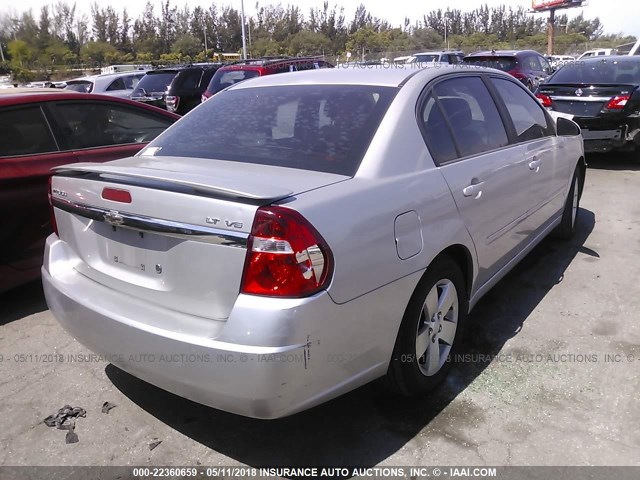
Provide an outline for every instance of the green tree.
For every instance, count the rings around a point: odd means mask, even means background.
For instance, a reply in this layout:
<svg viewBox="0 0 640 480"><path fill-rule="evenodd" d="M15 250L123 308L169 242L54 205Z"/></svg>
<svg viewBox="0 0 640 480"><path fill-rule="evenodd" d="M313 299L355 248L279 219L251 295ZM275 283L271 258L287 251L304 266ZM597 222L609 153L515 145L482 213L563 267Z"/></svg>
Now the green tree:
<svg viewBox="0 0 640 480"><path fill-rule="evenodd" d="M203 50L202 44L199 39L195 38L193 35L187 34L178 38L173 44L171 48L171 52L175 54L179 54L185 56L194 57Z"/></svg>
<svg viewBox="0 0 640 480"><path fill-rule="evenodd" d="M6 49L14 64L20 67L24 67L30 64L34 59L36 55L36 51L24 40L17 39L9 42Z"/></svg>

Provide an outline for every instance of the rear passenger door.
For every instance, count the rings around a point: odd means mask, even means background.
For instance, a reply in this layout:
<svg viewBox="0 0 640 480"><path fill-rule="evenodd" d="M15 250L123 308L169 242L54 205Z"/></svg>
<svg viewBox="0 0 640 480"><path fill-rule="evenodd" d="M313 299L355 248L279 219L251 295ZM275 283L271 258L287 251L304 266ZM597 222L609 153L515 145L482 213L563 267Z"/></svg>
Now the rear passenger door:
<svg viewBox="0 0 640 480"><path fill-rule="evenodd" d="M439 81L421 100L420 110L421 129L431 152L449 186L461 216L475 244L479 266L478 285L482 285L493 277L518 251L526 237L526 233L522 227L527 218L530 202L530 171L525 163L520 147L510 145L507 131L498 109L481 76L464 75Z"/></svg>

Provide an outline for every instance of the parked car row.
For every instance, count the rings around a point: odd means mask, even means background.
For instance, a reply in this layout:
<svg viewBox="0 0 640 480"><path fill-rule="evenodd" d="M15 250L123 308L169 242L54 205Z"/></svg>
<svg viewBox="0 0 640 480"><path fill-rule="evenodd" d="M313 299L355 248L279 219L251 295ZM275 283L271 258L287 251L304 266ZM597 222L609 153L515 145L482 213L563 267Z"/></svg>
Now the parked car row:
<svg viewBox="0 0 640 480"><path fill-rule="evenodd" d="M78 78L67 82L67 89L87 93L98 93L127 98L183 115L187 113L212 95L232 84L249 78L276 73L299 71L316 68L332 68L331 64L315 57L275 58L267 57L236 62L232 64L212 63L201 63L177 66L144 71L140 70L98 75ZM220 68L221 74L213 78Z"/></svg>

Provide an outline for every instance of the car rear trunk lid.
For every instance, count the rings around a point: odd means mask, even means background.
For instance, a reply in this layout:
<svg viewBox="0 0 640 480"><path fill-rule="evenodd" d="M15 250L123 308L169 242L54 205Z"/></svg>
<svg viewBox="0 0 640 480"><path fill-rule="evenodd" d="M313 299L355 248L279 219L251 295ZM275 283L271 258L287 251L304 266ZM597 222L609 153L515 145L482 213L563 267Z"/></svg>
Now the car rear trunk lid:
<svg viewBox="0 0 640 480"><path fill-rule="evenodd" d="M539 93L550 97L553 102L552 108L559 112L565 113L584 118L599 116L602 111L610 100L616 96L621 95L631 95L637 86L631 85L595 84L543 84L540 88Z"/></svg>
<svg viewBox="0 0 640 480"><path fill-rule="evenodd" d="M258 207L296 194L348 179L344 176L285 168L201 159L168 157L158 158L135 157L106 164L74 164L57 168L52 184L52 194L60 238L68 244L80 260L73 266L78 272L105 286L159 306L195 316L223 320L228 317L238 295L246 254L246 243ZM125 201L111 201L113 191L120 192L124 190L129 194L115 196Z"/></svg>

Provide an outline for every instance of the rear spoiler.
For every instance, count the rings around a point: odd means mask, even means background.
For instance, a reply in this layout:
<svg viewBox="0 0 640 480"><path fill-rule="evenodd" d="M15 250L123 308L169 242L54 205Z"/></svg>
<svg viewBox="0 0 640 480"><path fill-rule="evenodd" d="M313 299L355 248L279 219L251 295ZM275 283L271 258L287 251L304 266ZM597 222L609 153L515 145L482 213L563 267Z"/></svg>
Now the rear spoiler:
<svg viewBox="0 0 640 480"><path fill-rule="evenodd" d="M243 199L258 203L270 203L291 196L294 192L290 190L267 184L252 184L243 179L240 183L237 179L215 176L210 177L174 171L158 170L136 167L125 167L91 163L76 163L53 168L54 174L59 174L65 176L73 176L85 174L95 175L97 180L168 190L177 190L182 191L186 189L196 193L233 199Z"/></svg>

